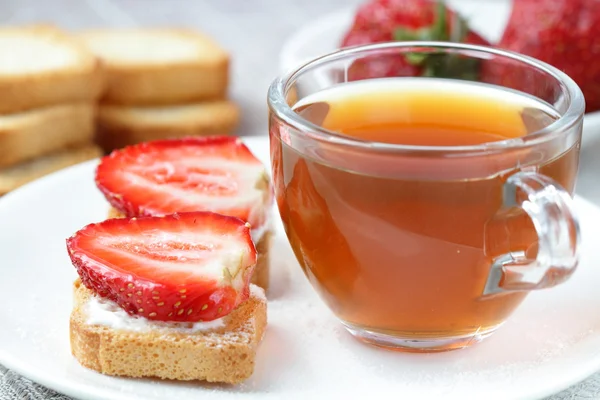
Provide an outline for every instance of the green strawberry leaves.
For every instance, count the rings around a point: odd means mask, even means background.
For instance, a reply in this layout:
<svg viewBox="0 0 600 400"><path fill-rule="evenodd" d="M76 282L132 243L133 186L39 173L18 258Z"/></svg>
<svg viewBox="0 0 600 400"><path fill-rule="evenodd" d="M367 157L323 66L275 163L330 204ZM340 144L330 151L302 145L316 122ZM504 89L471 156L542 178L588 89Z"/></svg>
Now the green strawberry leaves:
<svg viewBox="0 0 600 400"><path fill-rule="evenodd" d="M453 78L467 80L476 80L479 75L479 62L475 59L462 57L457 54L451 54L433 50L429 53L410 53L405 56L406 60L412 65L421 67L421 75L427 77ZM434 21L432 25L424 28L414 29L398 28L394 33L394 39L398 41L431 41L464 42L469 31L468 24L465 19L454 13L451 25L448 20L448 11L443 0L439 0L436 5Z"/></svg>

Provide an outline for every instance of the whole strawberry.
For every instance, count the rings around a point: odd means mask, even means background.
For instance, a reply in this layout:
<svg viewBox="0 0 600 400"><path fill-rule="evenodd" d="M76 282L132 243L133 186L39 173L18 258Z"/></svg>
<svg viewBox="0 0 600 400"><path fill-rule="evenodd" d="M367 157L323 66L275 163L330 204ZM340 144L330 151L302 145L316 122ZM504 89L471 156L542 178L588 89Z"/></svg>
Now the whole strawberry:
<svg viewBox="0 0 600 400"><path fill-rule="evenodd" d="M587 112L600 110L600 0L514 0L511 16L502 38L497 46L533 57L548 63L565 72L581 87L586 100ZM515 79L514 73L506 72L503 80ZM527 81L531 78L524 77L522 84L531 85ZM534 93L533 89L528 91Z"/></svg>
<svg viewBox="0 0 600 400"><path fill-rule="evenodd" d="M465 20L445 5L444 1L422 0L371 0L360 7L355 17L354 23L343 39L341 45L343 47L391 41L425 40L432 41L448 41L487 45L487 41L476 33L470 30ZM382 77L407 76L447 76L474 77L477 73L477 66L472 63L459 62L437 55L426 57L419 55L408 57L388 54L373 56L354 62L349 71L349 79L354 80Z"/></svg>

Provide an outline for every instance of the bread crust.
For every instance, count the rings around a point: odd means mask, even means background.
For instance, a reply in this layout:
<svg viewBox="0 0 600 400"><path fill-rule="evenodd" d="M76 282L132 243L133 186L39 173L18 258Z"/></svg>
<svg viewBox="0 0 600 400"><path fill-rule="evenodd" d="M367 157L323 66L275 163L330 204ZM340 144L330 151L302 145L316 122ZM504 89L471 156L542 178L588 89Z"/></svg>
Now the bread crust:
<svg viewBox="0 0 600 400"><path fill-rule="evenodd" d="M109 68L107 80L107 89L102 97L102 101L109 104L132 105L160 105L189 102L193 102L218 98L223 98L227 95L229 62L227 58L216 66L207 66L200 63L183 65L167 66L156 68L134 70L127 68Z"/></svg>
<svg viewBox="0 0 600 400"><path fill-rule="evenodd" d="M163 379L186 380L201 380L234 384L248 379L253 373L257 347L262 339L267 324L266 300L262 295L262 290L257 288L251 289L251 297L223 319L225 325L210 331L185 333L170 329L146 332L125 331L87 323L86 305L93 293L77 280L74 285L74 306L70 319L70 340L72 354L83 366L108 375L134 377L153 377Z"/></svg>
<svg viewBox="0 0 600 400"><path fill-rule="evenodd" d="M95 105L91 103L75 103L71 104L57 105L10 115L0 116L0 168L18 164L36 158L69 148L78 147L92 142L94 135L94 127Z"/></svg>
<svg viewBox="0 0 600 400"><path fill-rule="evenodd" d="M102 156L102 150L98 147L92 144L88 144L80 147L62 150L42 157L9 167L0 168L0 195L3 195L27 183L51 173L70 166Z"/></svg>
<svg viewBox="0 0 600 400"><path fill-rule="evenodd" d="M271 249L272 239L274 235L274 231L268 230L263 235L259 241L255 245L257 252L257 262L250 282L262 288L266 291L269 287L270 283ZM113 207L110 207L107 218L124 218L125 216L123 213Z"/></svg>
<svg viewBox="0 0 600 400"><path fill-rule="evenodd" d="M96 141L107 152L130 145L153 140L191 136L228 135L234 133L239 123L240 117L239 107L235 103L225 100L211 102L148 108L101 105L98 110Z"/></svg>
<svg viewBox="0 0 600 400"><path fill-rule="evenodd" d="M51 68L47 70L13 73L9 73L0 70L0 114L7 114L36 108L65 103L84 102L93 102L99 98L104 88L105 77L101 62L83 45L60 30L52 26L38 26L0 29L0 38L7 40L14 39L16 43L24 38L30 39L34 38L46 42L54 43L62 48L72 51L74 58L71 63L60 68Z"/></svg>
<svg viewBox="0 0 600 400"><path fill-rule="evenodd" d="M103 62L107 70L107 88L103 96L103 101L110 104L131 105L159 105L189 102L226 97L229 80L229 55L210 38L197 32L183 29L148 29L137 29L97 30L82 33L80 37ZM166 53L163 60L155 61L134 60L121 58L117 55L108 55L98 48L105 46L115 46L109 41L117 35L122 37L136 35L140 41L149 40L153 37L166 39L190 45L189 54L181 59L170 59ZM167 50L159 47L151 49L156 53Z"/></svg>

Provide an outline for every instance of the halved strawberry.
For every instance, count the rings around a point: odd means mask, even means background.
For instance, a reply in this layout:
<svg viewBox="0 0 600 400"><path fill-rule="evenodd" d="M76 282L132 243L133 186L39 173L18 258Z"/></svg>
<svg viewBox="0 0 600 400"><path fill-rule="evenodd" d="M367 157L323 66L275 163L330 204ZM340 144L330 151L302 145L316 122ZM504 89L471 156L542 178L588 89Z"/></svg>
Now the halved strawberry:
<svg viewBox="0 0 600 400"><path fill-rule="evenodd" d="M67 248L72 261L84 285L99 295L114 301L130 314L142 316L152 320L188 322L209 321L226 315L249 296L249 282L257 257L248 224L238 218L207 212L192 212L159 217L149 217L114 219L86 226L67 240Z"/></svg>
<svg viewBox="0 0 600 400"><path fill-rule="evenodd" d="M96 183L111 205L127 216L166 215L177 212L210 211L237 217L249 222L253 228L261 226L266 220L272 199L268 175L263 165L237 137L213 136L209 137L163 140L144 143L117 150L102 159L96 171Z"/></svg>

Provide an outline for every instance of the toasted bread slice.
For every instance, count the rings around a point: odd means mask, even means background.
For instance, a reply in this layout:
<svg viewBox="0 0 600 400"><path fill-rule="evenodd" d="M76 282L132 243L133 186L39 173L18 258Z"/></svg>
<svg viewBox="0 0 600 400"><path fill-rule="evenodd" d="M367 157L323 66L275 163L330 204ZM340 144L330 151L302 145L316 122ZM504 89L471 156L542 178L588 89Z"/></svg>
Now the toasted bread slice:
<svg viewBox="0 0 600 400"><path fill-rule="evenodd" d="M94 121L96 105L89 103L77 103L53 106L7 115L0 115L0 168L17 164L67 148L80 146L92 142L94 137Z"/></svg>
<svg viewBox="0 0 600 400"><path fill-rule="evenodd" d="M92 102L99 98L103 88L103 73L100 62L85 46L58 29L50 26L30 26L32 27L0 28L0 101L0 113L4 114L57 104L79 102Z"/></svg>
<svg viewBox="0 0 600 400"><path fill-rule="evenodd" d="M181 105L150 107L129 107L101 105L99 109L97 120L97 142L107 151L138 143L154 140L190 136L222 135L233 134L239 123L240 115L238 106L230 101L222 100Z"/></svg>
<svg viewBox="0 0 600 400"><path fill-rule="evenodd" d="M274 234L272 230L268 230L262 234L262 235L255 244L258 256L257 262L250 282L266 290L268 290L270 282L270 251L272 242L272 238ZM125 215L113 207L110 207L107 218L123 218Z"/></svg>
<svg viewBox="0 0 600 400"><path fill-rule="evenodd" d="M27 183L46 175L64 168L92 159L96 158L102 155L102 150L96 146L91 144L81 147L63 150L36 159L9 167L0 168L0 195L3 195Z"/></svg>
<svg viewBox="0 0 600 400"><path fill-rule="evenodd" d="M206 99L225 98L228 84L229 56L221 47L208 37L196 32L180 29L114 29L89 31L81 34L81 39L106 65L108 77L107 89L103 98L106 103L121 104L150 105L180 103Z"/></svg>
<svg viewBox="0 0 600 400"><path fill-rule="evenodd" d="M212 329L189 332L183 332L167 324L152 325L150 329L138 330L117 329L103 325L96 325L90 315L90 302L95 295L77 280L74 285L74 306L70 319L70 338L72 354L83 366L108 375L135 377L155 377L164 379L187 380L205 380L211 382L238 383L250 377L253 372L256 351L265 331L267 319L266 310L267 306L263 290L251 284L251 297L231 313L222 319L222 324ZM125 314L124 318L134 318Z"/></svg>

